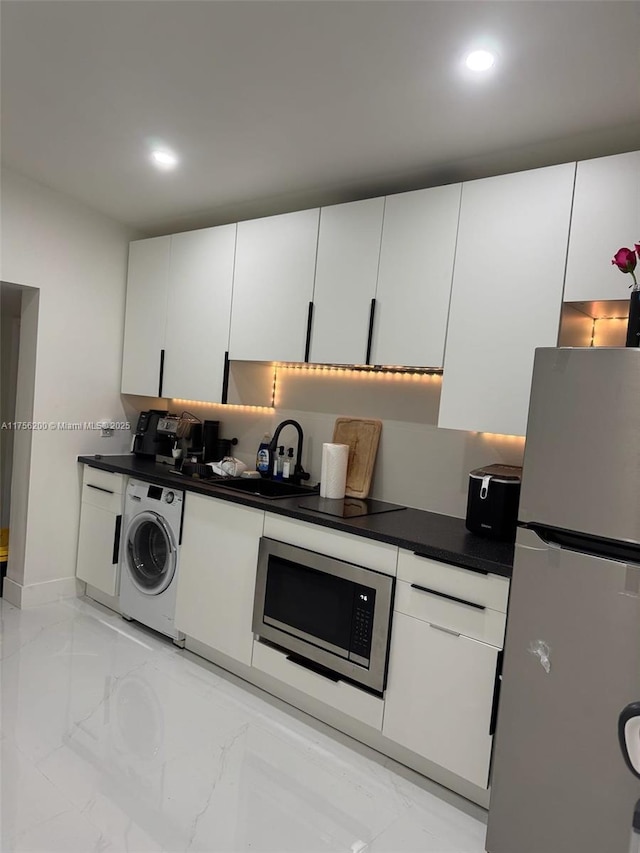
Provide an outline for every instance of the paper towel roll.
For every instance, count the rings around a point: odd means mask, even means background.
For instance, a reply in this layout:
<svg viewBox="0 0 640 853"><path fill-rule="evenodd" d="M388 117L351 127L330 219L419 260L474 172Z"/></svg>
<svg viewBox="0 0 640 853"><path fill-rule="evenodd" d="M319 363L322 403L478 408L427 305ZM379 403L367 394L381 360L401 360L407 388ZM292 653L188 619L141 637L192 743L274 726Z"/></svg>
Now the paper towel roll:
<svg viewBox="0 0 640 853"><path fill-rule="evenodd" d="M322 450L322 460L320 490L320 497L339 499L344 498L345 494L348 461L349 457L349 445L345 444L324 443Z"/></svg>

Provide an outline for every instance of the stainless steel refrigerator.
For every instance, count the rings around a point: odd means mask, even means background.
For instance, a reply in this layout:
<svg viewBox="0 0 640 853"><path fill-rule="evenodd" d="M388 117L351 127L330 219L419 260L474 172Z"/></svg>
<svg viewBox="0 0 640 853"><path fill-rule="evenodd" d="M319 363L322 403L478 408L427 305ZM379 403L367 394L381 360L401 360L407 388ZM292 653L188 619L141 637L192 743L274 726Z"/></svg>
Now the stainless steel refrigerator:
<svg viewBox="0 0 640 853"><path fill-rule="evenodd" d="M628 853L631 847L634 810L640 798L640 780L629 771L619 748L619 718L624 708L640 700L640 348L562 349L536 350L523 471L515 560L508 613L503 674L493 761L486 850L490 853ZM630 723L626 730L632 739L640 736Z"/></svg>

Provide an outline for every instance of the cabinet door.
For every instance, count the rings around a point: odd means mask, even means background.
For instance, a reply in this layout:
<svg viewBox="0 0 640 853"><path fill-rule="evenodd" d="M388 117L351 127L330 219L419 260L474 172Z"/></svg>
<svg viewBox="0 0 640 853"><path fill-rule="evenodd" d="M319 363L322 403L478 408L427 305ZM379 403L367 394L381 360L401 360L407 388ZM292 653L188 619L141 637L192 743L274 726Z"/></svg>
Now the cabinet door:
<svg viewBox="0 0 640 853"><path fill-rule="evenodd" d="M233 224L179 234L171 236L171 257L165 349L163 396L210 402L221 402L226 353L228 349L236 226Z"/></svg>
<svg viewBox="0 0 640 853"><path fill-rule="evenodd" d="M564 301L614 300L628 298L632 276L622 274L610 261L621 246L633 249L633 244L640 241L640 151L579 162L577 168L564 297Z"/></svg>
<svg viewBox="0 0 640 853"><path fill-rule="evenodd" d="M76 574L78 578L107 594L114 597L117 593L120 531L122 516L112 511L83 501L81 508Z"/></svg>
<svg viewBox="0 0 640 853"><path fill-rule="evenodd" d="M304 361L309 304L312 299L318 234L319 209L303 211L239 223L238 227L229 354L230 359L261 361Z"/></svg>
<svg viewBox="0 0 640 853"><path fill-rule="evenodd" d="M185 496L185 509L178 578L175 624L177 628L188 636L247 665L251 663L253 642L252 619L255 581L259 541L263 529L264 512L187 492Z"/></svg>
<svg viewBox="0 0 640 853"><path fill-rule="evenodd" d="M315 284L313 298L314 306L309 361L321 363L362 364L366 363L371 301L375 295L380 249L384 203L384 197L321 208Z"/></svg>
<svg viewBox="0 0 640 853"><path fill-rule="evenodd" d="M492 646L439 629L426 622L395 612L393 620L388 682L385 698L383 734L414 752L483 788L487 788L492 738L490 730L496 669L499 650Z"/></svg>
<svg viewBox="0 0 640 853"><path fill-rule="evenodd" d="M386 200L376 300L376 309L370 362L376 364L441 367L444 359L444 350L460 204L461 184L450 185L389 196Z"/></svg>
<svg viewBox="0 0 640 853"><path fill-rule="evenodd" d="M160 397L161 352L164 346L169 274L170 250L170 236L131 242L129 248L129 254L121 393Z"/></svg>
<svg viewBox="0 0 640 853"><path fill-rule="evenodd" d="M575 163L562 165L474 181L463 185L458 238L445 354L444 373L438 425L447 428L520 435L525 433L535 347L557 345L575 168Z"/></svg>

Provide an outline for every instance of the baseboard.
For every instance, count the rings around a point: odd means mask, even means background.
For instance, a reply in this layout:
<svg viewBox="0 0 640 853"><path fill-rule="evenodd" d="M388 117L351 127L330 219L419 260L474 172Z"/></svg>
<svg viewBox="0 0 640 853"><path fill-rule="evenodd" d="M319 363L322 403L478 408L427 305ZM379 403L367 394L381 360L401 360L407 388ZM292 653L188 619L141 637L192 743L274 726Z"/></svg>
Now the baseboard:
<svg viewBox="0 0 640 853"><path fill-rule="evenodd" d="M78 597L84 594L85 584L74 577L63 578L32 584L22 585L7 577L4 579L3 598L13 605L21 609L25 609L44 604L56 602L63 599Z"/></svg>
<svg viewBox="0 0 640 853"><path fill-rule="evenodd" d="M21 600L23 587L8 577L5 577L3 583L3 599L15 606L19 608L21 607Z"/></svg>

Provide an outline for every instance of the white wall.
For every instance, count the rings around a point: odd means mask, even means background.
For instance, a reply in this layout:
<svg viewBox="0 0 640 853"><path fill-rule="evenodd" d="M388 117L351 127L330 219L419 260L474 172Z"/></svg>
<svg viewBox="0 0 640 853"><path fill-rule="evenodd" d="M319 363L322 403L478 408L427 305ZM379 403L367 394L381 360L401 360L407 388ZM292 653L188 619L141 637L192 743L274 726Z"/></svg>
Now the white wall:
<svg viewBox="0 0 640 853"><path fill-rule="evenodd" d="M35 378L33 392L33 422L72 422L97 421L108 416L120 421L125 418L119 394L128 244L137 234L69 198L10 171L2 169L2 232L0 280L40 289L36 341L30 340L23 320L21 342L35 353ZM20 467L16 451L11 506L20 507L20 518L13 517L8 577L31 591L28 595L13 588L13 598L22 594L22 604L55 596L55 590L68 590L75 571L81 478L75 461L78 454L99 452L112 453L128 450L130 435L116 432L113 438L103 439L97 431L48 431L33 431L30 452L22 455ZM62 580L66 582L48 585L49 592L31 590L34 585Z"/></svg>

